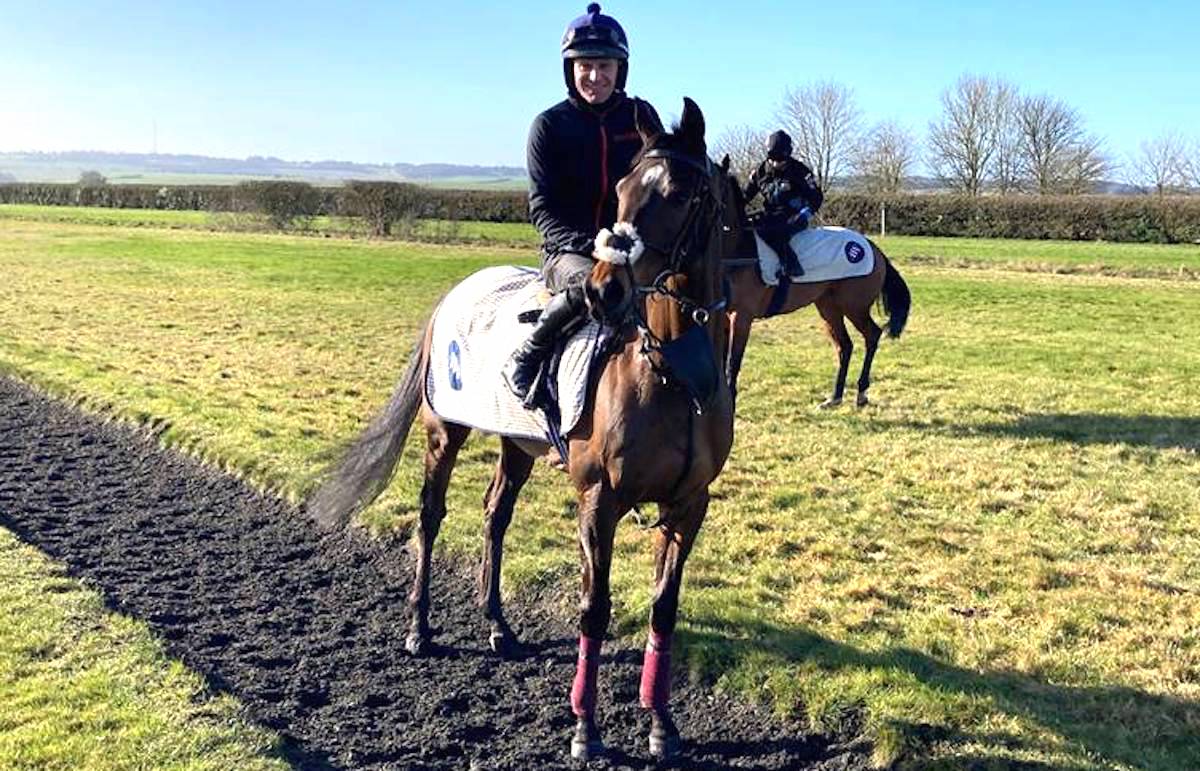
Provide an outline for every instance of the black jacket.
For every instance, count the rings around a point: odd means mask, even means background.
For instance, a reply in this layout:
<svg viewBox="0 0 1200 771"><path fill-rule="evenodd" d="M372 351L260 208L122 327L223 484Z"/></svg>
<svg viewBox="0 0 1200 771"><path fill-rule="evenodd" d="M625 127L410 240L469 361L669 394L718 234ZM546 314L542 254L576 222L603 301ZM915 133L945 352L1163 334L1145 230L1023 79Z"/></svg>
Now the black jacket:
<svg viewBox="0 0 1200 771"><path fill-rule="evenodd" d="M759 192L763 193L764 213L769 218L788 216L807 206L814 215L818 212L823 201L823 193L817 185L812 171L806 164L794 158L788 158L782 168L776 172L767 161L762 162L752 174L745 192L745 199L747 203Z"/></svg>
<svg viewBox="0 0 1200 771"><path fill-rule="evenodd" d="M529 204L531 221L542 235L542 262L564 251L592 256L595 236L601 228L613 225L616 217L616 183L630 171L634 157L643 146L634 118L635 107L657 120L657 115L647 102L628 97L618 92L603 110L594 110L573 99L564 100L538 115L531 126L527 148L527 165L530 181Z"/></svg>

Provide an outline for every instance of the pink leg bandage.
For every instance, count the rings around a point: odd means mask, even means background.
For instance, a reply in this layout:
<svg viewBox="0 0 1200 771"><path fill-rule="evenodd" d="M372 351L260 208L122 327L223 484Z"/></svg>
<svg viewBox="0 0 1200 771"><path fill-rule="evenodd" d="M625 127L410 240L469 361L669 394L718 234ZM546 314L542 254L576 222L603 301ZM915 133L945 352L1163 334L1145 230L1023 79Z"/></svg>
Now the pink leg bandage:
<svg viewBox="0 0 1200 771"><path fill-rule="evenodd" d="M643 708L652 709L665 708L669 702L671 685L670 678L671 635L659 635L651 629L645 650L643 668L640 687L640 703Z"/></svg>
<svg viewBox="0 0 1200 771"><path fill-rule="evenodd" d="M581 635L579 641L579 650L576 673L571 692L571 704L574 714L578 717L586 717L595 713L597 678L601 646L601 640Z"/></svg>

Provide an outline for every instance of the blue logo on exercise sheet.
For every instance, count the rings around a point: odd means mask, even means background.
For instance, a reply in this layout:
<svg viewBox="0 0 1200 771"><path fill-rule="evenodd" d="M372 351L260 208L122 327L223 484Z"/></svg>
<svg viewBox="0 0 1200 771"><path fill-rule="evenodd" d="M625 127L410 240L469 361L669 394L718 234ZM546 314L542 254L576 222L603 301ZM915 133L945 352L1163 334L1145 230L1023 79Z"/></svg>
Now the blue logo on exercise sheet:
<svg viewBox="0 0 1200 771"><path fill-rule="evenodd" d="M448 370L450 386L454 390L462 390L463 382L462 375L461 352L459 345L457 341L451 341L448 352Z"/></svg>
<svg viewBox="0 0 1200 771"><path fill-rule="evenodd" d="M857 242L851 241L845 245L844 249L845 255L848 261L853 264L857 264L863 260L866 254L865 248Z"/></svg>

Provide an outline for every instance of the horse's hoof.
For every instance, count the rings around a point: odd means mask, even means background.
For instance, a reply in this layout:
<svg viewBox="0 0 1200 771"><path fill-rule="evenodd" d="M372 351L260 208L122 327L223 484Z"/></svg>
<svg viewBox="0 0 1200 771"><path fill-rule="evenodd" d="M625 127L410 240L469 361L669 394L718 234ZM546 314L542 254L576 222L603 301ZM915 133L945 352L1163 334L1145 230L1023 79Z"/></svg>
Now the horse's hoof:
<svg viewBox="0 0 1200 771"><path fill-rule="evenodd" d="M856 406L860 408L868 406L869 400L865 393L858 393L856 400Z"/></svg>
<svg viewBox="0 0 1200 771"><path fill-rule="evenodd" d="M406 640L405 647L409 654L416 657L420 657L428 654L431 648L431 641L428 636L414 632L409 634Z"/></svg>
<svg viewBox="0 0 1200 771"><path fill-rule="evenodd" d="M581 717L577 723L574 735L571 742L571 756L574 760L587 761L603 756L605 749L598 730L593 721Z"/></svg>
<svg viewBox="0 0 1200 771"><path fill-rule="evenodd" d="M660 762L672 759L679 754L682 744L682 740L679 734L652 729L649 738L649 749L650 755Z"/></svg>
<svg viewBox="0 0 1200 771"><path fill-rule="evenodd" d="M842 404L842 398L830 398L827 399L819 405L819 409L832 409Z"/></svg>
<svg viewBox="0 0 1200 771"><path fill-rule="evenodd" d="M528 648L520 642L516 635L494 632L489 636L489 644L492 651L503 659L517 659L525 657L528 653Z"/></svg>

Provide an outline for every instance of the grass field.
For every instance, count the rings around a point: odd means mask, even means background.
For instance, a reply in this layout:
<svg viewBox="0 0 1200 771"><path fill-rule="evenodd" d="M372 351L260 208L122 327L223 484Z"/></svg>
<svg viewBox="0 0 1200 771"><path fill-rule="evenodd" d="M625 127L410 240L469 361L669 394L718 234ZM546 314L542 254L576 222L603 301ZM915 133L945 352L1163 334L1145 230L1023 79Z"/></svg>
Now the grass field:
<svg viewBox="0 0 1200 771"><path fill-rule="evenodd" d="M1076 273L1200 280L1200 245L1114 244L1116 243L891 236L876 240L889 256L913 264L947 267L994 268L1026 272ZM103 225L227 231L264 228L261 222L251 217L206 212L108 209L95 207L59 207L24 205L0 205L0 223L7 220L89 225ZM460 222L425 220L400 227L403 238L537 250L539 239L531 225L520 223ZM305 234L365 237L366 230L362 223L345 218L317 217L306 224Z"/></svg>
<svg viewBox="0 0 1200 771"><path fill-rule="evenodd" d="M229 696L208 696L202 677L165 658L159 644L141 623L106 611L100 593L81 587L58 566L0 529L0 702L0 764L6 769L129 769L133 768L244 769L288 769L276 752L272 735L248 724L238 703Z"/></svg>
<svg viewBox="0 0 1200 771"><path fill-rule="evenodd" d="M810 310L757 326L743 371L735 447L689 567L683 598L683 664L696 678L805 715L818 729L860 728L877 743L877 758L922 768L1038 764L1040 768L1200 768L1200 430L1195 384L1200 376L1200 296L1193 281L1045 273L1047 260L1091 266L1088 253L1041 243L890 240L884 242L912 287L915 309L904 338L881 348L870 409L817 412L832 375L833 358ZM154 428L167 441L293 497L307 489L322 453L354 433L388 393L428 309L455 280L485 265L532 260L532 251L40 222L0 218L0 366L58 395ZM562 586L564 609L573 605L578 570L570 489L559 473L539 467L524 494L509 536L506 593ZM463 450L441 543L456 553L473 556L478 548L479 500L496 457L496 440L477 436ZM614 634L640 637L649 607L650 537L630 524L619 531L614 580ZM365 517L372 527L408 527L414 515L419 461L413 441L391 489ZM1198 265L1194 248L1069 245L1126 266ZM906 261L906 250L971 261L968 271Z"/></svg>

